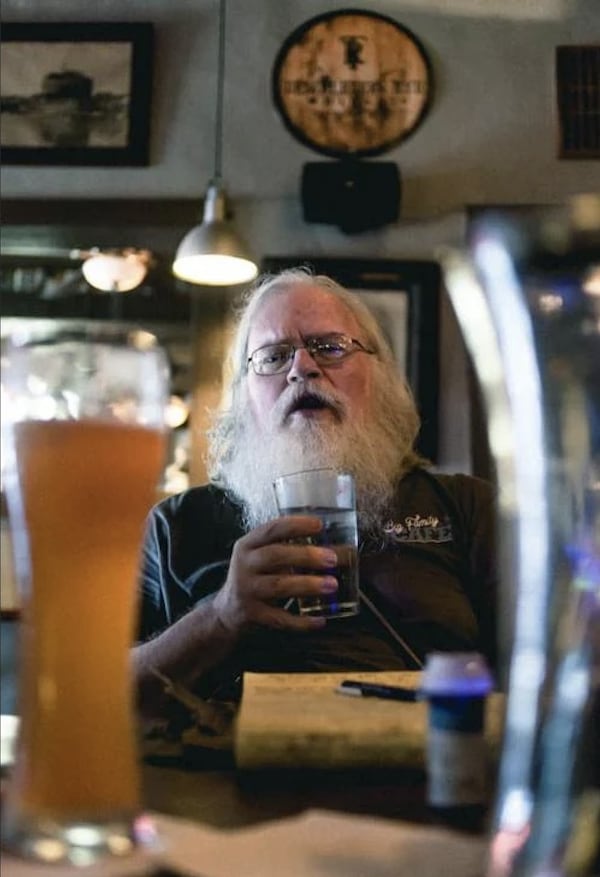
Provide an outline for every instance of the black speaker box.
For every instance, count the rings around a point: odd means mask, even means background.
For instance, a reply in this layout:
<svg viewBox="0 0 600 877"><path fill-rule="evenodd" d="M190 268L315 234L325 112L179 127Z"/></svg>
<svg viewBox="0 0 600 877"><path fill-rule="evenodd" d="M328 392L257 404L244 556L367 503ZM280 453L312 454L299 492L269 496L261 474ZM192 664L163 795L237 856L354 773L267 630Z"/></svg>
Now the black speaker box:
<svg viewBox="0 0 600 877"><path fill-rule="evenodd" d="M390 162L371 162L355 160L306 163L303 168L301 186L303 217L306 222L337 225L344 232L350 234L374 229L394 222L398 219L401 195L401 178L397 166Z"/></svg>

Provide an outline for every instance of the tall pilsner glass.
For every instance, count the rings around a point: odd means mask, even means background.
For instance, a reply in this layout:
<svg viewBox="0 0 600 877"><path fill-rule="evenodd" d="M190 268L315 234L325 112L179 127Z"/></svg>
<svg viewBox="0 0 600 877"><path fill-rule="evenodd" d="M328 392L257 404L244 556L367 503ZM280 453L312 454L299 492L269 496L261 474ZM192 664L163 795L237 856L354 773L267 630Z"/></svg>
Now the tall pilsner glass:
<svg viewBox="0 0 600 877"><path fill-rule="evenodd" d="M3 358L3 384L7 399L4 412L9 460L6 488L17 573L22 591L22 633L20 656L20 728L16 759L3 806L2 837L4 847L34 859L88 864L106 855L125 855L144 842L140 812L140 787L129 657L136 611L136 572L145 516L154 501L165 454L164 414L168 371L165 356L148 332L118 333L104 328L45 337L13 339Z"/></svg>

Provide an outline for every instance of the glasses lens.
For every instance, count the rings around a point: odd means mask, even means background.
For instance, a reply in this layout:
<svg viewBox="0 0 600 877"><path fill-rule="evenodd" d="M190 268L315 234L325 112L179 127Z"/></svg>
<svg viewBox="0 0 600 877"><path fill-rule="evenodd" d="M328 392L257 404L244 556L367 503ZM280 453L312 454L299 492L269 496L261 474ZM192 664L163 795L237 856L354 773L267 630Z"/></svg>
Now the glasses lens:
<svg viewBox="0 0 600 877"><path fill-rule="evenodd" d="M278 345L270 345L257 350L252 356L252 363L257 374L263 375L274 374L284 369L291 356L293 349L291 345L283 344Z"/></svg>
<svg viewBox="0 0 600 877"><path fill-rule="evenodd" d="M346 336L340 335L333 335L319 338L311 341L307 345L312 355L317 359L326 362L330 362L342 359L352 351L354 346L352 340Z"/></svg>

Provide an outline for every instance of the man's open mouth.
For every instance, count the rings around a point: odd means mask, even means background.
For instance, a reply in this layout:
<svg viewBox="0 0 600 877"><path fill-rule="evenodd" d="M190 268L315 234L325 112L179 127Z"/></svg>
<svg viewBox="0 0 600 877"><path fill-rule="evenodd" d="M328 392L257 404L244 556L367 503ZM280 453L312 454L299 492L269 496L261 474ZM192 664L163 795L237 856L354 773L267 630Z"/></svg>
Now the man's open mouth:
<svg viewBox="0 0 600 877"><path fill-rule="evenodd" d="M312 394L308 394L295 401L290 408L290 413L297 411L327 409L332 407L329 404L319 397Z"/></svg>
<svg viewBox="0 0 600 877"><path fill-rule="evenodd" d="M324 410L332 412L336 418L340 419L340 412L337 405L317 394L313 393L305 393L291 402L285 415L286 419L295 413L304 411L308 412L315 411L315 412Z"/></svg>

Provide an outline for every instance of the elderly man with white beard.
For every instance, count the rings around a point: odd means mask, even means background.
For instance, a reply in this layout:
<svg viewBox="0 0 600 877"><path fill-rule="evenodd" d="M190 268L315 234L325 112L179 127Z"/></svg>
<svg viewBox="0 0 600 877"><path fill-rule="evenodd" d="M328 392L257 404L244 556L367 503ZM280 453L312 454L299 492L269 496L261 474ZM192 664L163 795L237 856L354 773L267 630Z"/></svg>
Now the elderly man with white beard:
<svg viewBox="0 0 600 877"><path fill-rule="evenodd" d="M305 269L293 269L260 279L247 296L234 339L226 407L215 415L209 450L210 483L162 501L150 512L142 560L139 640L132 653L142 709L152 712L160 701L157 673L189 686L205 697L232 693L231 685L246 671L297 672L419 668L430 650L480 650L495 664L494 494L489 484L471 476L434 474L413 448L420 421L410 392L376 320L360 299L327 277L313 275ZM294 598L336 591L338 581L330 574L337 558L329 549L301 542L320 530L320 520L307 516L278 517L272 483L281 474L325 466L352 473L356 481L359 528L360 613L353 617L327 620L298 614L293 608Z"/></svg>

